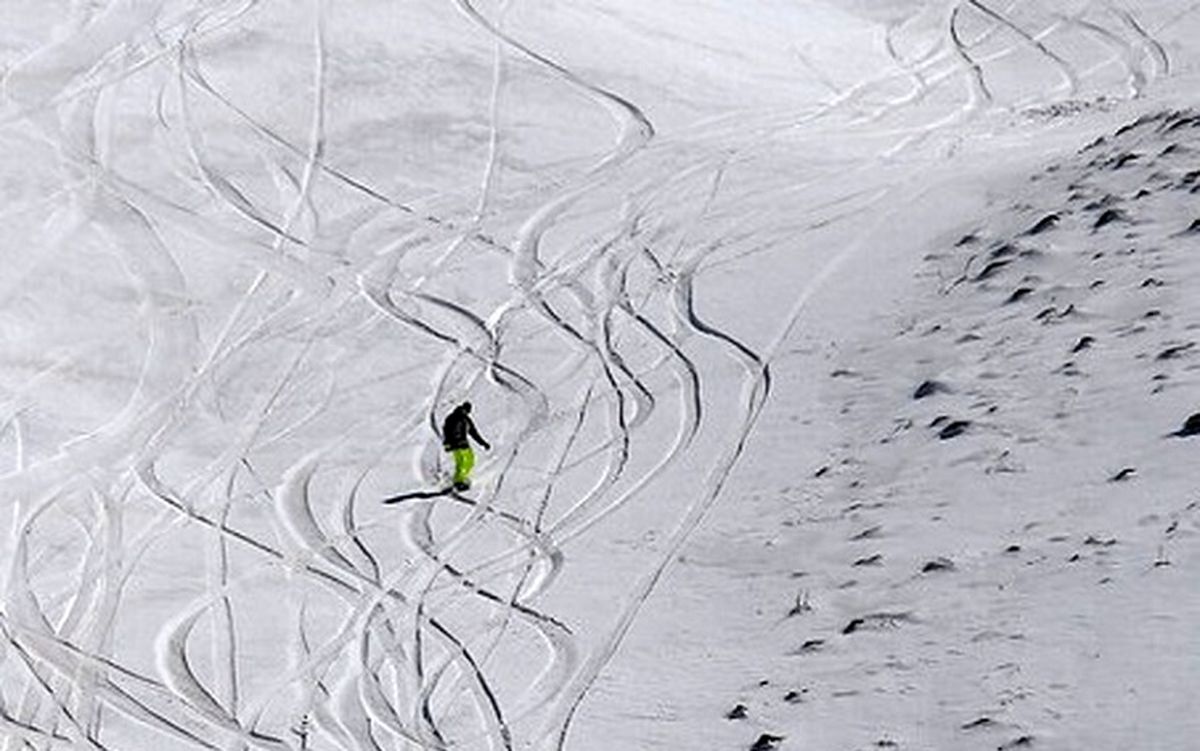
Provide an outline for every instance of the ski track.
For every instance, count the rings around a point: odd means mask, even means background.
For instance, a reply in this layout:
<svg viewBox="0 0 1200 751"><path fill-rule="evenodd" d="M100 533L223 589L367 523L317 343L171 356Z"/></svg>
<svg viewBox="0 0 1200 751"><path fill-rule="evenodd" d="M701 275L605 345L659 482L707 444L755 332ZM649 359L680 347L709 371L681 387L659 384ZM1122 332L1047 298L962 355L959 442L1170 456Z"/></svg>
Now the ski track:
<svg viewBox="0 0 1200 751"><path fill-rule="evenodd" d="M766 201L800 201L797 229L818 233L904 194L910 184L888 177L867 190L845 187L993 110L1011 106L989 80L989 67L1032 51L1058 72L1032 98L1050 102L1078 95L1094 72L1115 61L1124 68L1129 98L1141 97L1176 67L1157 31L1122 5L1103 1L1041 28L1027 26L1019 2L1000 10L978 0L947 4L923 52L907 57L896 41L909 21L889 23L880 44L893 69L829 91L817 105L719 116L661 134L639 104L548 54L506 22L517 1L501 2L491 19L469 0L445 3L491 41L484 155L477 183L462 200L413 198L337 162L329 128L336 32L333 2L311 0L306 17L311 90L298 139L205 68L212 42L260 22L270 8L251 0L169 10L166 2L112 2L7 70L0 132L28 129L31 148L51 148L62 184L51 196L5 210L6 219L61 204L73 219L62 236L3 280L0 303L6 309L73 243L96 242L119 264L143 358L125 375L127 394L101 421L82 422L57 444L30 443L40 393L86 356L81 345L40 363L20 391L2 393L0 436L14 435L14 469L0 477L11 532L2 559L0 734L6 748L117 748L152 737L166 749L565 749L591 692L692 535L718 503L772 394L772 362L800 327L810 300L865 247L853 241L823 253L774 329L749 337L711 315L698 285L706 275L754 263L777 248L783 229L760 227ZM594 132L586 166L511 203L504 192L510 88L520 60L603 111L616 133ZM607 521L656 499L680 485L665 533L609 614L550 612L538 605L577 563L572 553L601 537ZM400 483L437 485L438 425L448 406L465 396L485 405L495 452L483 457L477 490L380 507L379 500ZM745 173L781 144L819 137L823 128L848 128L886 142L839 174L828 195L811 198L828 176L800 176L786 186L745 184ZM119 108L137 86L149 87L146 142L169 154L173 183L164 189L121 158ZM151 566L171 544L187 552L193 566L153 614L152 648L134 646L125 608L154 588ZM206 311L194 285L197 248L238 270L218 308ZM260 175L209 147L217 116L259 162ZM1075 61L1052 44L1073 29L1112 50L1112 60ZM510 283L475 292L455 286L456 268L482 262ZM362 372L383 367L396 392L362 409ZM961 84L962 101L899 127L891 121ZM72 565L51 572L33 543L77 550ZM680 468L691 452L702 452L706 474L694 481ZM559 230L586 220L585 236L566 241ZM962 34L967 16L986 25L973 39ZM251 669L255 658L281 666L266 676ZM274 600L273 622L262 623L262 599ZM412 456L407 480L396 455ZM512 686L514 664L529 678Z"/></svg>

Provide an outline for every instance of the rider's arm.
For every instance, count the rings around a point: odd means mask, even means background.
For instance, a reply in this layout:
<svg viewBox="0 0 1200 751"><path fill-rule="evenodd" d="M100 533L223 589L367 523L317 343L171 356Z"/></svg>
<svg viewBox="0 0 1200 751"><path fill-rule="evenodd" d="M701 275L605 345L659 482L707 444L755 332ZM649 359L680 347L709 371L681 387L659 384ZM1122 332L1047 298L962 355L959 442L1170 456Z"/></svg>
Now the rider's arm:
<svg viewBox="0 0 1200 751"><path fill-rule="evenodd" d="M480 435L473 422L473 421L468 420L468 428L469 434L472 438L486 449L490 450L490 444Z"/></svg>

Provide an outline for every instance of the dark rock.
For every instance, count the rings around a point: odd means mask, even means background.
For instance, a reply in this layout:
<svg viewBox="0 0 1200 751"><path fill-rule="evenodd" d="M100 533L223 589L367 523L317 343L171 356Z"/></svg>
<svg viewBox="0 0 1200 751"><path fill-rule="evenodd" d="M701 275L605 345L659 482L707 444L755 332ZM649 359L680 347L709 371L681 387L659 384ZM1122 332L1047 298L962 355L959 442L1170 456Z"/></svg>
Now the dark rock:
<svg viewBox="0 0 1200 751"><path fill-rule="evenodd" d="M1188 233L1200 233L1200 219L1195 219L1184 232Z"/></svg>
<svg viewBox="0 0 1200 751"><path fill-rule="evenodd" d="M1099 229L1115 221L1122 221L1126 220L1125 214L1119 210L1115 209L1107 209L1099 216L1093 226L1094 231Z"/></svg>
<svg viewBox="0 0 1200 751"><path fill-rule="evenodd" d="M915 390L912 397L915 400L920 400L939 393L947 393L951 390L944 384L935 380L925 380Z"/></svg>
<svg viewBox="0 0 1200 751"><path fill-rule="evenodd" d="M842 630L843 635L853 634L861 630L882 630L896 627L904 623L910 623L913 619L909 613L901 612L882 612L868 615L851 620Z"/></svg>
<svg viewBox="0 0 1200 751"><path fill-rule="evenodd" d="M991 726L996 723L988 717L980 717L961 726L961 729L966 730L973 730Z"/></svg>
<svg viewBox="0 0 1200 751"><path fill-rule="evenodd" d="M856 534L850 538L853 541L858 540L873 539L879 536L882 530L881 526L876 525L868 528Z"/></svg>
<svg viewBox="0 0 1200 751"><path fill-rule="evenodd" d="M1173 132L1184 127L1187 127L1195 124L1196 118L1188 117L1184 117L1179 113L1175 113L1169 121L1171 123L1166 127L1164 132Z"/></svg>
<svg viewBox="0 0 1200 751"><path fill-rule="evenodd" d="M1113 138L1118 138L1149 122L1148 116L1141 116L1135 120L1120 127L1113 133Z"/></svg>
<svg viewBox="0 0 1200 751"><path fill-rule="evenodd" d="M1125 467L1109 478L1109 482L1122 482L1127 480L1133 476L1136 472L1136 469L1131 467Z"/></svg>
<svg viewBox="0 0 1200 751"><path fill-rule="evenodd" d="M796 601L792 608L786 613L785 617L788 618L794 617L808 613L813 610L811 603L809 602L807 592L802 592L796 596Z"/></svg>
<svg viewBox="0 0 1200 751"><path fill-rule="evenodd" d="M1110 166L1114 170L1118 170L1122 168L1127 164L1131 162L1136 161L1140 158L1140 155L1132 153L1125 153L1114 159Z"/></svg>
<svg viewBox="0 0 1200 751"><path fill-rule="evenodd" d="M830 467L828 465L824 465L817 470L814 474L814 478L819 478L824 476L830 471Z"/></svg>
<svg viewBox="0 0 1200 751"><path fill-rule="evenodd" d="M748 715L748 708L743 704L739 703L725 714L725 718L731 720L738 720L746 718Z"/></svg>
<svg viewBox="0 0 1200 751"><path fill-rule="evenodd" d="M811 654L820 651L823 647L825 643L823 639L811 639L806 641L790 653L792 655L802 655Z"/></svg>
<svg viewBox="0 0 1200 751"><path fill-rule="evenodd" d="M1176 437L1188 437L1200 435L1200 413L1196 413L1187 418L1183 426L1178 430L1171 434Z"/></svg>
<svg viewBox="0 0 1200 751"><path fill-rule="evenodd" d="M947 571L952 571L955 567L952 561L943 557L938 558L927 562L921 568L922 573L931 573Z"/></svg>
<svg viewBox="0 0 1200 751"><path fill-rule="evenodd" d="M1149 277L1143 281L1140 286L1143 288L1156 287L1160 287L1164 285L1164 282L1154 277Z"/></svg>
<svg viewBox="0 0 1200 751"><path fill-rule="evenodd" d="M1169 347L1161 352L1156 356L1156 360L1168 360L1177 358L1189 351L1195 347L1195 343L1190 342L1185 344Z"/></svg>
<svg viewBox="0 0 1200 751"><path fill-rule="evenodd" d="M1029 287L1021 287L1016 290L1006 299L1005 304L1011 304L1019 301L1025 297L1033 293L1033 289Z"/></svg>
<svg viewBox="0 0 1200 751"><path fill-rule="evenodd" d="M972 422L965 420L955 420L946 425L939 431L938 436L939 440L948 440L959 436L966 432Z"/></svg>
<svg viewBox="0 0 1200 751"><path fill-rule="evenodd" d="M1061 219L1060 215L1056 213L1052 213L1045 216L1025 232L1026 235L1035 235L1040 234L1055 227Z"/></svg>
<svg viewBox="0 0 1200 751"><path fill-rule="evenodd" d="M1000 259L991 262L985 266L975 278L976 281L982 281L990 278L1010 263L1010 260Z"/></svg>
<svg viewBox="0 0 1200 751"><path fill-rule="evenodd" d="M956 247L960 247L972 244L978 241L978 236L974 233L968 233L961 238L956 244Z"/></svg>
<svg viewBox="0 0 1200 751"><path fill-rule="evenodd" d="M1060 312L1055 306L1046 307L1034 316L1034 320L1040 321L1045 324L1074 315L1076 311L1074 304L1070 304Z"/></svg>
<svg viewBox="0 0 1200 751"><path fill-rule="evenodd" d="M750 751L772 751L778 748L785 738L784 736L778 736L767 733L763 733L750 748Z"/></svg>
<svg viewBox="0 0 1200 751"><path fill-rule="evenodd" d="M1110 206L1120 201L1120 199L1111 194L1107 194L1102 198L1084 205L1082 209L1089 211L1096 211Z"/></svg>
<svg viewBox="0 0 1200 751"><path fill-rule="evenodd" d="M1005 549L1005 553L1014 554L1020 552L1022 549L1019 544L1011 544Z"/></svg>
<svg viewBox="0 0 1200 751"><path fill-rule="evenodd" d="M883 556L879 553L856 560L852 565L858 567L861 566L875 566L882 565Z"/></svg>
<svg viewBox="0 0 1200 751"><path fill-rule="evenodd" d="M808 693L808 688L798 690L791 690L784 695L783 700L788 703L795 704L803 702L805 693Z"/></svg>
<svg viewBox="0 0 1200 751"><path fill-rule="evenodd" d="M1095 343L1095 338L1089 335L1084 335L1071 350L1072 353L1077 353L1089 348Z"/></svg>

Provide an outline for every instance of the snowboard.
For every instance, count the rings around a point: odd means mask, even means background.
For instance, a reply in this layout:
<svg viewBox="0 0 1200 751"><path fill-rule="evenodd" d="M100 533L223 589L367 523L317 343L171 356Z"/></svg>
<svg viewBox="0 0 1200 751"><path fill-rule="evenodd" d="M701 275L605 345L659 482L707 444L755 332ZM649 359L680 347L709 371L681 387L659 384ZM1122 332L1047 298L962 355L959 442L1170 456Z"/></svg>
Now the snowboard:
<svg viewBox="0 0 1200 751"><path fill-rule="evenodd" d="M459 489L452 485L447 487L412 491L386 498L382 502L385 504L394 504L406 501L413 500L431 499L446 496L451 496L460 497L468 489Z"/></svg>

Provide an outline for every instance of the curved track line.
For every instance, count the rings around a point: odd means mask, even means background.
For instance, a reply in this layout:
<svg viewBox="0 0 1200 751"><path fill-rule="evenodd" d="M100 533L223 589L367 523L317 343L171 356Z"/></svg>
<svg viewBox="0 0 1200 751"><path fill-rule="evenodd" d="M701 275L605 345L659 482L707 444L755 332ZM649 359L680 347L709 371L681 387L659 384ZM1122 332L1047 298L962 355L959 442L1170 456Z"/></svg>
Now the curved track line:
<svg viewBox="0 0 1200 751"><path fill-rule="evenodd" d="M970 104L971 108L979 108L981 99L984 103L990 104L994 101L994 97L987 85L982 68L978 62L972 57L958 32L957 20L962 10L961 5L957 5L952 9L948 25L948 32L957 55L966 67L970 70L972 83Z"/></svg>
<svg viewBox="0 0 1200 751"><path fill-rule="evenodd" d="M1040 39L1026 31L1012 21L1006 16L992 9L980 0L966 0L968 4L999 23L1010 29L1031 46L1056 64L1059 68L1064 78L1069 94L1074 95L1079 89L1078 75L1067 61L1047 47Z"/></svg>
<svg viewBox="0 0 1200 751"><path fill-rule="evenodd" d="M1172 72L1171 60L1164 46L1153 36L1149 33L1129 10L1106 1L1105 6L1118 16L1132 30L1141 38L1146 48L1156 63L1156 76L1169 76Z"/></svg>
<svg viewBox="0 0 1200 751"><path fill-rule="evenodd" d="M630 101L608 90L590 83L562 65L537 52L514 38L483 16L469 0L453 0L456 6L469 18L493 36L532 60L546 67L569 82L597 98L608 107L623 115L624 125L616 150L593 169L598 171L614 163L622 161L650 140L655 134L654 126L641 110Z"/></svg>
<svg viewBox="0 0 1200 751"><path fill-rule="evenodd" d="M196 623L207 611L210 603L206 600L201 607L181 613L159 633L156 648L159 672L167 686L193 711L205 718L213 728L230 734L242 742L256 748L273 749L286 749L287 745L278 740L257 736L248 731L231 715L226 712L197 678L187 655L187 642Z"/></svg>
<svg viewBox="0 0 1200 751"><path fill-rule="evenodd" d="M1144 92L1147 84L1147 76L1138 63L1136 53L1130 44L1110 30L1098 24L1079 18L1070 18L1064 17L1065 20L1092 34L1116 52L1117 56L1126 71L1129 82L1131 98L1140 98Z"/></svg>

